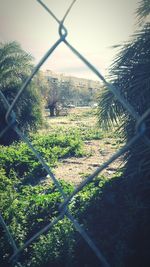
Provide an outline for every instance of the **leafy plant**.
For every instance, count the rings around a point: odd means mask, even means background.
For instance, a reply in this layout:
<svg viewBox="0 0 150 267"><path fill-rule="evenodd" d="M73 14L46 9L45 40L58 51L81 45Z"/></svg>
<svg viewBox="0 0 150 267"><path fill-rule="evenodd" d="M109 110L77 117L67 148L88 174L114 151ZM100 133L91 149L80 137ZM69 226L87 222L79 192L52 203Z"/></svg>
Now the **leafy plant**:
<svg viewBox="0 0 150 267"><path fill-rule="evenodd" d="M8 43L0 43L0 89L10 104L11 104L27 77L30 75L32 66L32 57L22 49L18 43L14 42ZM38 85L33 81L26 89L23 93L20 100L18 100L17 105L14 106L14 110L16 115L16 119L19 124L19 126L22 130L27 132L32 129L37 129L42 122L41 103L41 99L39 93L37 89ZM6 132L0 139L0 144L6 145L11 144L14 140L18 140L18 135L11 129ZM6 127L5 117L6 113L6 108L1 97L0 100L0 111L1 115L0 120L0 132Z"/></svg>
<svg viewBox="0 0 150 267"><path fill-rule="evenodd" d="M22 142L16 143L8 147L0 146L0 166L4 168L9 177L12 170L17 173L19 178L26 179L31 182L35 181L46 175L46 172L41 165L39 161L38 161L33 153L27 145ZM36 134L31 137L34 146L41 155L48 163L49 167L53 167L58 163L58 159L66 157L75 156L81 156L83 153L83 146L82 141L80 137L77 133L72 133L65 135L59 133L49 134L50 135L41 136Z"/></svg>

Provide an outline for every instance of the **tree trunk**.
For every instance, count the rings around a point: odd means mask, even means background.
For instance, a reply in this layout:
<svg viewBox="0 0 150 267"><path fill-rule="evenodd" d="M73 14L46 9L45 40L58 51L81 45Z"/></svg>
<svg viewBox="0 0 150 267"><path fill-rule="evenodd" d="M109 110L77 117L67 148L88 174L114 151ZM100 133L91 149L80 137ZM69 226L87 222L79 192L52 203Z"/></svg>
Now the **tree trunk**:
<svg viewBox="0 0 150 267"><path fill-rule="evenodd" d="M55 112L53 111L55 111L55 107L53 106L51 106L50 108L49 106L50 116L51 117L55 116Z"/></svg>

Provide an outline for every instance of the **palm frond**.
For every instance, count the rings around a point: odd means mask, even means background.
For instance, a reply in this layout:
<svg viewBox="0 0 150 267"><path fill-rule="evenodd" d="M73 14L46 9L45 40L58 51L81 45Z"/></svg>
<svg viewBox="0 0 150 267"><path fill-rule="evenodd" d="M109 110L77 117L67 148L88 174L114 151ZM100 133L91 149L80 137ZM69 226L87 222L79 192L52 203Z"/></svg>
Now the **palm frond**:
<svg viewBox="0 0 150 267"><path fill-rule="evenodd" d="M32 64L32 58L29 54L22 50L19 44L15 42L10 42L12 43L0 43L0 87L3 91L8 86L13 84L15 79L15 85L18 80L19 85L21 80L25 79L26 76L28 76L31 70ZM24 77L22 75L23 73Z"/></svg>
<svg viewBox="0 0 150 267"><path fill-rule="evenodd" d="M143 114L144 111L148 108L150 100L150 94L147 92L150 90L149 86L150 82L150 24L147 24L143 29L136 34L132 41L124 46L118 56L111 69L111 73L110 77L113 83L118 89L126 100L130 103L139 114ZM125 121L127 124L131 119L127 112L120 103L111 92L110 93L106 87L104 91L99 98L99 122L102 127L108 128L121 121L122 121L122 117Z"/></svg>
<svg viewBox="0 0 150 267"><path fill-rule="evenodd" d="M144 19L149 15L150 15L150 0L142 0L140 3L140 4L136 12L139 22L143 22Z"/></svg>
<svg viewBox="0 0 150 267"><path fill-rule="evenodd" d="M111 91L110 91L105 87L102 93L102 94L99 95L98 111L98 115L99 123L100 127L101 127L106 130L112 129L114 126L119 125L122 118L121 119L123 112L123 108L119 101L117 100Z"/></svg>

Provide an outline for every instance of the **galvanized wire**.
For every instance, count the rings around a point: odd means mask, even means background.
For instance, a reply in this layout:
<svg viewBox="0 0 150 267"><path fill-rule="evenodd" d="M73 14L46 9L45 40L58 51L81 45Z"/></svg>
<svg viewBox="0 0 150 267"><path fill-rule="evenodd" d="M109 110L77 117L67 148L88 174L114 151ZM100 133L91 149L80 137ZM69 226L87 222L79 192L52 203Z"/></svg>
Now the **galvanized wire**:
<svg viewBox="0 0 150 267"><path fill-rule="evenodd" d="M16 253L18 251L17 246L10 232L8 227L5 222L0 212L0 222L2 226L5 231L7 238L9 241L13 249L14 253Z"/></svg>
<svg viewBox="0 0 150 267"><path fill-rule="evenodd" d="M10 259L14 264L16 263L21 267L21 262L18 262L18 258L23 250L26 248L44 233L45 233L54 226L57 222L61 220L66 216L73 224L76 229L94 252L103 267L111 267L103 255L100 249L96 246L94 242L80 225L77 221L68 210L68 206L74 196L80 191L88 184L101 172L120 156L122 155L134 144L142 137L144 141L150 145L150 141L145 135L146 128L145 124L145 120L150 113L150 108L141 116L136 112L132 105L128 102L114 85L107 82L103 75L74 47L66 40L68 32L64 24L66 18L70 12L76 0L73 0L64 15L62 20L59 20L55 14L41 0L36 0L49 14L58 24L58 32L60 37L46 53L35 67L30 75L22 86L17 95L11 104L9 104L3 93L0 90L0 97L4 103L4 107L6 111L6 115L5 117L7 125L0 133L0 137L5 134L8 129L12 128L28 146L49 175L61 194L63 202L60 206L60 213L57 218L54 218L48 225L43 228L28 240L24 244L22 247L18 248L4 221L3 217L0 214L0 222L2 226L6 233L8 239L12 247L14 252ZM114 154L105 162L100 166L87 178L75 189L69 197L66 196L59 182L42 157L38 151L34 148L32 144L29 140L19 129L16 122L16 118L15 114L13 110L19 99L24 91L30 83L34 76L38 71L43 64L47 59L53 52L62 42L94 73L95 73L99 78L115 96L122 105L127 112L133 117L136 122L136 132L134 137L125 145Z"/></svg>
<svg viewBox="0 0 150 267"><path fill-rule="evenodd" d="M18 250L17 246L13 237L10 232L8 227L5 222L0 212L0 223L4 230L6 234L8 241L13 249L13 253L17 255L19 251ZM21 267L22 267L22 265L18 260L17 262L18 266ZM13 260L12 263L14 263Z"/></svg>

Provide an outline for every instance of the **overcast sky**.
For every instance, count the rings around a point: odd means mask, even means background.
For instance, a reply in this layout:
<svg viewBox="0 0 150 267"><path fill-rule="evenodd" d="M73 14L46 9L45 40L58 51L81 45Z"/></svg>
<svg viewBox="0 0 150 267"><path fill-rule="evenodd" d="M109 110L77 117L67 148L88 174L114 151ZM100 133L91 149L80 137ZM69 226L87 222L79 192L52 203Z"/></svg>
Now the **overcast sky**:
<svg viewBox="0 0 150 267"><path fill-rule="evenodd" d="M112 62L112 61L117 50L110 47L114 46L128 40L135 29L135 11L138 6L138 0L77 0L72 9L65 22L65 25L68 30L68 35L67 40L86 57L105 75L108 73L108 68ZM0 41L5 42L17 40L21 44L22 48L33 55L35 59L36 64L42 56L55 41L59 38L58 31L58 24L50 16L39 4L36 0L0 0ZM96 76L89 71L87 67L75 56L70 51L64 44L61 44L53 54L46 62L41 69L48 69L59 72L80 77L96 79ZM62 18L67 8L72 1L70 0L43 0L44 3L48 5L58 18Z"/></svg>

